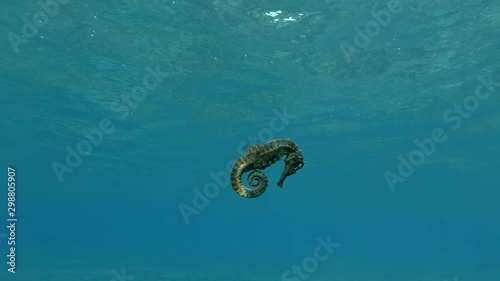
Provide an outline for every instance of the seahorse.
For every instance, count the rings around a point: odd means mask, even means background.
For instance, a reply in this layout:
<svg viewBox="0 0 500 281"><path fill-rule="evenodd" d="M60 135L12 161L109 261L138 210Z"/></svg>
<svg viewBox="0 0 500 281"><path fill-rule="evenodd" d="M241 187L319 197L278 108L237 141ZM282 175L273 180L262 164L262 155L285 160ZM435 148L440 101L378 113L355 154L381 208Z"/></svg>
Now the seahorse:
<svg viewBox="0 0 500 281"><path fill-rule="evenodd" d="M247 148L247 153L237 160L233 166L231 174L231 183L235 191L243 197L250 198L254 198L263 194L267 188L268 184L268 178L264 173L257 170L262 170L272 165L286 155L285 162L285 168L280 178L277 183L278 187L282 188L284 180L289 176L294 174L305 165L301 151L297 144L287 139L277 139L262 145L253 145ZM248 176L247 180L252 189L245 187L241 180L242 174L252 171Z"/></svg>

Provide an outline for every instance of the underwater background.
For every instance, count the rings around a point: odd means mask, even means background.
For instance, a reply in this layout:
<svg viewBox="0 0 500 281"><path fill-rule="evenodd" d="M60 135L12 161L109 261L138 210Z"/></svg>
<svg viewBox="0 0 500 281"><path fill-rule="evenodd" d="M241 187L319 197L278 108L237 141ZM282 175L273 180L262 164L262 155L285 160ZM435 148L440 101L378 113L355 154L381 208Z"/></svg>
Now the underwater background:
<svg viewBox="0 0 500 281"><path fill-rule="evenodd" d="M369 281L492 281L500 279L500 195L499 186L500 146L500 2L492 0L373 0L251 1L233 0L195 1L80 0L0 1L0 134L0 280L45 281L55 280L158 281L188 280ZM283 138L293 140L301 149L307 165L286 180L282 189L275 186L285 162L280 161L265 170L269 178L269 189L259 198L246 199L234 192L228 180L231 165L252 145ZM15 216L8 208L8 201L15 202ZM14 229L8 219L17 218Z"/></svg>

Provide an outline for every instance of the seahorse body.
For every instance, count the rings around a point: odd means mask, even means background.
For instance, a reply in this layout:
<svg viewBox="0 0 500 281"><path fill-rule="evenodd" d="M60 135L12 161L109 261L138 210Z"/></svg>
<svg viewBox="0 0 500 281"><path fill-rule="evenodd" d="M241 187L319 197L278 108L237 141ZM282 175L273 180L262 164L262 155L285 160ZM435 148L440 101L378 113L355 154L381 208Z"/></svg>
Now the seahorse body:
<svg viewBox="0 0 500 281"><path fill-rule="evenodd" d="M254 198L259 196L264 193L268 185L268 178L263 172L259 171L268 167L279 160L286 154L285 165L285 169L276 185L281 188L286 177L295 173L304 166L303 156L299 147L292 141L285 139L277 139L263 145L253 145L247 148L247 153L237 160L232 169L231 176L231 183L235 191L240 195L247 198ZM241 177L244 173L252 171L248 176L248 182L252 189L245 187L241 181Z"/></svg>

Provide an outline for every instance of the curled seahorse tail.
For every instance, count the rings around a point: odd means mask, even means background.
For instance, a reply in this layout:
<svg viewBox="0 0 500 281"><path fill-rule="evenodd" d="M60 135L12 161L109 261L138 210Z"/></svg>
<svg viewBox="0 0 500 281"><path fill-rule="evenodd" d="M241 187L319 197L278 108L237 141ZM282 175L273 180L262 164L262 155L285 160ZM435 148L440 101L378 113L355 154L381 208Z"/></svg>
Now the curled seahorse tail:
<svg viewBox="0 0 500 281"><path fill-rule="evenodd" d="M266 175L260 171L253 171L249 174L247 178L249 185L253 187L252 189L245 187L241 180L243 172L243 168L245 167L245 161L238 160L233 167L231 175L231 183L236 193L243 197L248 198L255 198L263 194L267 188L268 184L268 179Z"/></svg>
<svg viewBox="0 0 500 281"><path fill-rule="evenodd" d="M247 180L249 184L249 185L253 187L253 189L247 189L247 193L253 198L257 197L263 194L266 190L268 186L268 179L266 175L262 172L260 171L253 171L248 175Z"/></svg>

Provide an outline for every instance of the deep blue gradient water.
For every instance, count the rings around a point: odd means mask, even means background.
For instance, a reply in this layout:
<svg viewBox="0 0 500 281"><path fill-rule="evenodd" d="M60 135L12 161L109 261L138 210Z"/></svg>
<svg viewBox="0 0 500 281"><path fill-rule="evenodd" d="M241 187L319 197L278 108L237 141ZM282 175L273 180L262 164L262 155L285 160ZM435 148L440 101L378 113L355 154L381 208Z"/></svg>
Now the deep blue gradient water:
<svg viewBox="0 0 500 281"><path fill-rule="evenodd" d="M87 280L118 281L179 281L183 280L370 281L498 281L500 277L500 198L499 183L500 146L500 1L488 0L418 1L414 0L312 1L134 1L29 0L0 2L0 127L0 280L32 281ZM275 185L284 166L283 160L266 169L270 185L263 195L252 200L238 196L228 182L228 171L249 145L281 138L291 139L300 146L307 165L286 180L282 189ZM15 169L15 197L15 231L8 230L8 168Z"/></svg>

